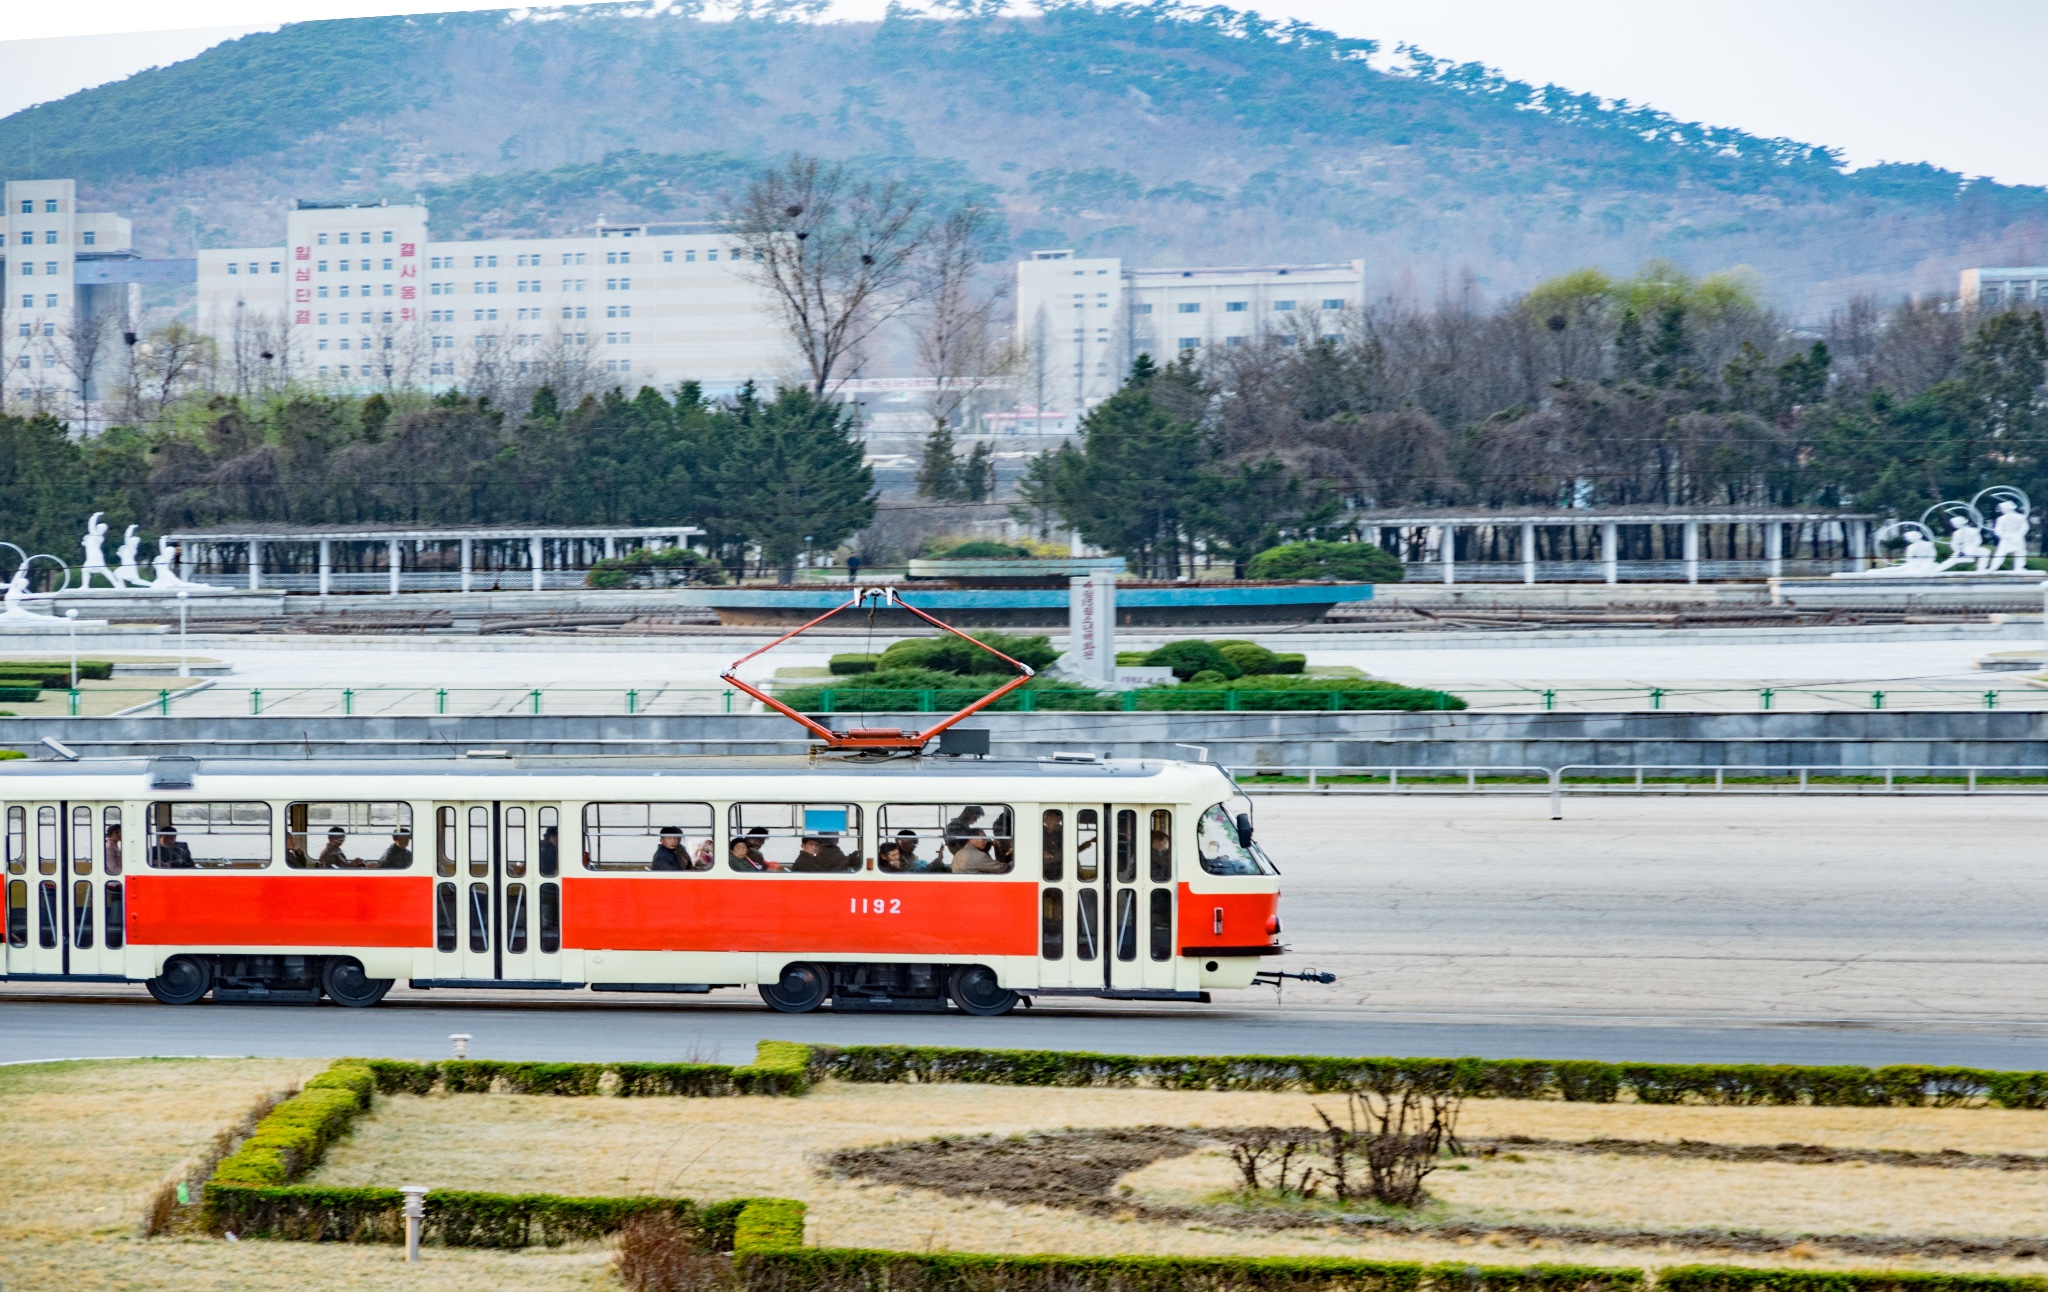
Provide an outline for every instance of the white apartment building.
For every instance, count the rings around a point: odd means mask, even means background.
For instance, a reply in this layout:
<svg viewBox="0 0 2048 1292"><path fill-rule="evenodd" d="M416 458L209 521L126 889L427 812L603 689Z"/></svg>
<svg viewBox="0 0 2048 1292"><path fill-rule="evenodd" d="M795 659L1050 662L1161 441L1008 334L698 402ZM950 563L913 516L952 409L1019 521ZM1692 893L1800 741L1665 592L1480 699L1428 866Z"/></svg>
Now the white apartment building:
<svg viewBox="0 0 2048 1292"><path fill-rule="evenodd" d="M1038 409L1084 410L1116 390L1137 353L1148 353L1164 364L1187 350L1245 345L1268 337L1289 345L1306 336L1337 333L1342 314L1363 305L1364 260L1328 264L1168 269L1127 269L1119 257L1077 258L1068 250L1034 251L1017 266L1018 333L1033 358L1020 393Z"/></svg>
<svg viewBox="0 0 2048 1292"><path fill-rule="evenodd" d="M2048 266L2033 267L1973 268L1962 271L1960 293L1962 304L1969 309L1979 308L1998 309L2013 303L2033 303L2048 308Z"/></svg>
<svg viewBox="0 0 2048 1292"><path fill-rule="evenodd" d="M79 212L75 180L6 181L0 219L0 362L6 367L5 388L11 395L38 388L75 391L82 378L77 371L80 322L103 310L126 304L130 291L109 289L134 279L112 271L108 263L132 261L129 221L113 214Z"/></svg>
<svg viewBox="0 0 2048 1292"><path fill-rule="evenodd" d="M680 225L597 225L589 237L432 241L426 206L301 201L287 214L284 245L201 251L197 267L199 326L226 346L282 340L299 375L355 388L389 381L432 386L461 385L484 365L508 374L545 373L561 362L585 364L628 389L697 380L709 394L727 394L750 379L767 386L800 376L799 359L780 328L764 292L740 272L743 251L730 236Z"/></svg>

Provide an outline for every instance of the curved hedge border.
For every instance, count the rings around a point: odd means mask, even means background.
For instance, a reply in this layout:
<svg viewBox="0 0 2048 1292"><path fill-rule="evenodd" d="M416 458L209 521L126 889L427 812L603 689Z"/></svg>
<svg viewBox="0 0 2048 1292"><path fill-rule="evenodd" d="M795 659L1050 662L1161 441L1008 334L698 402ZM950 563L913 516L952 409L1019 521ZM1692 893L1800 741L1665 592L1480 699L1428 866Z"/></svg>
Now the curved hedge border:
<svg viewBox="0 0 2048 1292"><path fill-rule="evenodd" d="M1613 1102L1625 1094L1643 1103L1851 1106L1959 1106L1978 1103L2013 1109L2048 1109L2048 1073L1904 1065L1886 1067L1765 1065L1643 1064L1517 1059L1276 1056L1142 1056L1030 1050L995 1050L941 1047L817 1045L811 1049L812 1074L854 1082L958 1082L1043 1086L1138 1086L1190 1090L1451 1090L1468 1097Z"/></svg>
<svg viewBox="0 0 2048 1292"><path fill-rule="evenodd" d="M670 1096L803 1095L813 1082L811 1047L792 1041L759 1041L755 1061L747 1065L634 1063L546 1063L480 1060L408 1061L383 1059L353 1060L374 1074L376 1092L425 1095L438 1087L448 1093L488 1093L494 1090L527 1095L585 1097L608 1093L622 1097Z"/></svg>

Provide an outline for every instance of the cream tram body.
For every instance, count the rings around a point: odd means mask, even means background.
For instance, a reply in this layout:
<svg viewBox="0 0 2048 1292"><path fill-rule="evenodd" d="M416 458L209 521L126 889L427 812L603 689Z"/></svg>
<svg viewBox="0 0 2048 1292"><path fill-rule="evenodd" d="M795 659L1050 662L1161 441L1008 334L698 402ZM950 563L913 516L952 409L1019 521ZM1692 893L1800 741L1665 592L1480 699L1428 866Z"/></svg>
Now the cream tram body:
<svg viewBox="0 0 2048 1292"><path fill-rule="evenodd" d="M1277 877L1228 809L1238 790L1218 767L1169 761L939 760L835 764L790 760L600 764L465 759L408 762L158 759L0 766L0 825L3 829L7 979L145 981L160 1000L319 998L371 1005L391 983L687 992L755 984L776 1008L944 1008L948 999L973 1012L1003 1012L1021 993L1197 1000L1206 989L1249 986L1261 956L1278 952ZM960 873L889 870L897 841L921 863L943 856Z"/></svg>

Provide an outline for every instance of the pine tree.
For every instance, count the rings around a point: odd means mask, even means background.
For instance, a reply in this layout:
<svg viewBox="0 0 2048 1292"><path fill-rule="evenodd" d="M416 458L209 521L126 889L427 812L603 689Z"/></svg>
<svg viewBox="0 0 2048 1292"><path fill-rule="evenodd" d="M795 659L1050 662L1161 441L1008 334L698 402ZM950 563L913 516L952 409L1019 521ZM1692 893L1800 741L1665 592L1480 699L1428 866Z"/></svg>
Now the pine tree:
<svg viewBox="0 0 2048 1292"><path fill-rule="evenodd" d="M961 465L956 458L954 442L949 427L941 420L926 438L916 480L916 492L919 497L942 501L956 501L962 494Z"/></svg>

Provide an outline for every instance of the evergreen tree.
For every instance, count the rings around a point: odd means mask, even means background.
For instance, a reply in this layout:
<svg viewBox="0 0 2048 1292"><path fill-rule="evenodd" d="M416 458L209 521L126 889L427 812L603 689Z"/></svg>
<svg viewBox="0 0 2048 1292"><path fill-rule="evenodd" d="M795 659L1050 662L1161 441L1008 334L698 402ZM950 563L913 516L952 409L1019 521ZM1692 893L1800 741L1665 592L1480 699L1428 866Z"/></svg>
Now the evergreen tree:
<svg viewBox="0 0 2048 1292"><path fill-rule="evenodd" d="M961 465L956 457L953 438L949 427L942 421L926 436L916 480L916 492L919 497L943 501L957 500L961 495Z"/></svg>
<svg viewBox="0 0 2048 1292"><path fill-rule="evenodd" d="M81 558L77 540L91 508L84 462L78 445L69 439L62 424L49 416L19 417L0 415L0 515L6 522L0 538L14 543L30 554L48 553L76 567ZM9 552L0 555L7 576L11 576L17 558Z"/></svg>
<svg viewBox="0 0 2048 1292"><path fill-rule="evenodd" d="M794 581L797 558L807 552L828 551L870 523L876 513L873 478L848 410L801 387L780 389L772 400L763 402L750 385L719 415L719 453L701 472L707 528L730 555L734 545L757 544L764 564L776 567L785 583Z"/></svg>

